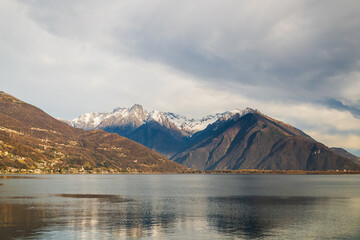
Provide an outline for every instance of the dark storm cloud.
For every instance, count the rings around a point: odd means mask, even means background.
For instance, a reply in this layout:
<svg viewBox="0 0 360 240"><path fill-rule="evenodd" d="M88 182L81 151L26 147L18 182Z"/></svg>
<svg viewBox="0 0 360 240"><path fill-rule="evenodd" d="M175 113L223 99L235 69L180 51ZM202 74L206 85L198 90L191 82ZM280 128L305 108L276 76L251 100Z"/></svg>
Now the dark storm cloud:
<svg viewBox="0 0 360 240"><path fill-rule="evenodd" d="M227 1L220 3L216 1L199 2L190 4L169 4L161 2L152 6L148 12L141 12L132 18L134 28L118 29L114 32L117 38L124 40L131 54L135 54L149 60L165 62L173 67L192 74L219 87L224 87L224 82L228 82L231 89L237 91L231 83L254 86L271 86L287 93L285 97L299 102L308 101L313 102L331 98L338 100L343 99L353 103L358 100L342 94L341 90L352 85L360 79L339 79L339 75L360 71L360 3L356 1L270 1L266 3L260 1ZM267 99L282 98L275 93L270 92L256 97ZM349 105L348 111L354 107ZM338 77L338 81L332 80Z"/></svg>
<svg viewBox="0 0 360 240"><path fill-rule="evenodd" d="M330 99L326 101L325 104L330 107L341 111L348 111L352 113L356 118L360 118L360 109L355 107L346 105L340 101L339 101L335 99Z"/></svg>

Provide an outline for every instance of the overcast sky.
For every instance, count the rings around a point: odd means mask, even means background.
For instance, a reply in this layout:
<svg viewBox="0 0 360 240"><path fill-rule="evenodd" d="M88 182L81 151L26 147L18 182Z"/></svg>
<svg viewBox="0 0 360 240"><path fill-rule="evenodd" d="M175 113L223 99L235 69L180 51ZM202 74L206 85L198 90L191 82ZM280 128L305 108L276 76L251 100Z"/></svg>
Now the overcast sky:
<svg viewBox="0 0 360 240"><path fill-rule="evenodd" d="M173 112L195 118L232 109L249 107L256 108L268 115L296 126L330 147L338 145L360 156L360 0L300 0L253 0L249 1L233 0L184 0L180 1L160 0L97 0L22 0L0 0L0 77L2 90L38 107L55 117L72 119L86 112L109 111L118 106L129 107L135 103L141 104L147 109Z"/></svg>

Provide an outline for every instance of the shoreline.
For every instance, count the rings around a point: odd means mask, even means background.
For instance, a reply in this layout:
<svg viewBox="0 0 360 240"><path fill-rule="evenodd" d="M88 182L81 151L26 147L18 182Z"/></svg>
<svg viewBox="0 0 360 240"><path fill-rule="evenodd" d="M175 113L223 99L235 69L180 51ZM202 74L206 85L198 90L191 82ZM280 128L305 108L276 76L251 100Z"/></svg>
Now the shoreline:
<svg viewBox="0 0 360 240"><path fill-rule="evenodd" d="M261 175L267 175L271 174L278 175L347 175L360 174L360 171L348 170L333 170L319 171L297 170L267 170L245 169L239 170L215 170L209 171L195 170L191 170L180 172L128 172L106 173L97 172L79 173L11 173L13 172L4 173L0 172L0 176L23 175L39 175L37 176L46 175L139 175L162 174L220 174L234 175L238 174Z"/></svg>
<svg viewBox="0 0 360 240"><path fill-rule="evenodd" d="M332 170L320 171L314 170L316 171L300 170L267 170L247 169L244 169L240 170L227 170L205 171L198 171L196 170L187 172L190 174L257 174L264 175L268 174L289 175L334 175L355 174L360 174L360 171L348 170Z"/></svg>

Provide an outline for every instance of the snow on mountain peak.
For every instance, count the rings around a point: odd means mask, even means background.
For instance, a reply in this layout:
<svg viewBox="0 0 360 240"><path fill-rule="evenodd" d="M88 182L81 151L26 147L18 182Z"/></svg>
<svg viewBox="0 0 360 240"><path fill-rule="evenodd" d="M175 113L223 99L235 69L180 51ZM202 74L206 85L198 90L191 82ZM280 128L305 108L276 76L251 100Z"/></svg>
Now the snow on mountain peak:
<svg viewBox="0 0 360 240"><path fill-rule="evenodd" d="M165 118L166 118L164 114L163 113L156 110L153 111L148 114L147 121L155 121L161 124L163 124L165 122Z"/></svg>
<svg viewBox="0 0 360 240"><path fill-rule="evenodd" d="M102 122L103 116L108 113L89 112L91 113L86 113L71 121L72 125L77 128L83 128L81 129L91 130L95 128Z"/></svg>
<svg viewBox="0 0 360 240"><path fill-rule="evenodd" d="M128 113L131 115L133 115L138 119L142 121L144 121L146 120L148 116L148 112L147 111L143 109L142 105L138 104L134 104L131 108L128 109Z"/></svg>
<svg viewBox="0 0 360 240"><path fill-rule="evenodd" d="M236 116L241 117L249 113L260 113L260 111L249 108L242 109L237 109L204 117L200 119L188 119L184 116L168 112L153 111L149 112L143 109L143 107L139 104L134 104L131 108L117 107L112 112L96 113L98 112L86 113L71 121L72 125L75 127L91 130L98 127L100 128L107 124L122 124L135 121L137 126L143 124L154 121L168 128L176 127L186 135L191 135L206 128L210 124L220 121L225 121Z"/></svg>
<svg viewBox="0 0 360 240"><path fill-rule="evenodd" d="M143 112L144 110L142 106L143 105L138 104L134 104L133 106L129 108L130 113L131 112L135 112L140 113L138 112Z"/></svg>
<svg viewBox="0 0 360 240"><path fill-rule="evenodd" d="M236 116L239 117L241 117L249 113L261 113L258 110L250 108L246 108L242 110L240 109L236 109L222 113L218 120L221 121L225 121Z"/></svg>

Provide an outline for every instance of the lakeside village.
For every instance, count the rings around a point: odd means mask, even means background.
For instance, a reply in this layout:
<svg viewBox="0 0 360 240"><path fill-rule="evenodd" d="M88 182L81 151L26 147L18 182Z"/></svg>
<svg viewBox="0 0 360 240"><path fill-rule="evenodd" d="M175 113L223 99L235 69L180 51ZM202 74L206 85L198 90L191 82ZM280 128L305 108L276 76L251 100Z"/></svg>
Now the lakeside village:
<svg viewBox="0 0 360 240"><path fill-rule="evenodd" d="M11 164L12 166L0 165L0 174L95 174L105 174L128 173L142 173L142 171L138 171L137 169L128 167L123 169L119 167L115 168L109 168L102 166L96 167L92 167L88 161L82 166L70 166L63 163L60 159L60 157L64 157L64 154L60 152L54 151L55 158L51 160L46 161L36 162L31 161L32 166L29 165L28 158L22 157L7 151L3 149L2 151L0 148L0 160L6 159L16 164ZM5 144L0 140L0 144L6 147L14 148L12 146ZM19 168L13 166L23 166ZM135 163L138 160L134 160ZM29 166L29 167L25 168L25 166Z"/></svg>
<svg viewBox="0 0 360 240"><path fill-rule="evenodd" d="M28 169L22 168L8 167L0 166L0 174L106 174L129 173L142 173L142 171L137 171L136 169L126 168L128 169L106 168L95 168L80 166L82 167L69 167L65 166L61 167L53 167L47 166L47 162L42 162L40 163L34 163L38 166L33 166Z"/></svg>
<svg viewBox="0 0 360 240"><path fill-rule="evenodd" d="M95 174L106 174L127 173L141 173L139 172L128 169L128 170L111 169L113 168L108 169L100 168L86 169L83 167L79 168L65 167L61 167L52 169L48 168L39 168L33 167L29 169L22 169L11 167L0 167L0 174Z"/></svg>
<svg viewBox="0 0 360 240"><path fill-rule="evenodd" d="M40 162L33 162L33 166L29 168L20 168L5 166L0 166L0 174L90 174L94 173L99 174L105 174L128 173L142 173L136 169L128 168L124 169L118 168L109 168L101 167L95 168L91 166L88 162L84 164L84 166L73 167L64 165L61 161L55 159L48 162L44 161ZM0 151L0 159L6 157L21 164L19 165L26 165L25 158L13 154L6 151Z"/></svg>

